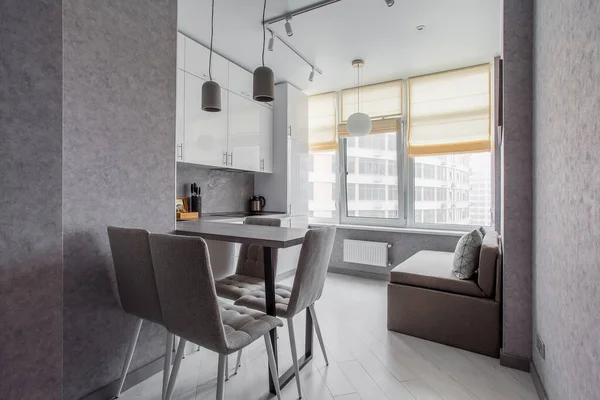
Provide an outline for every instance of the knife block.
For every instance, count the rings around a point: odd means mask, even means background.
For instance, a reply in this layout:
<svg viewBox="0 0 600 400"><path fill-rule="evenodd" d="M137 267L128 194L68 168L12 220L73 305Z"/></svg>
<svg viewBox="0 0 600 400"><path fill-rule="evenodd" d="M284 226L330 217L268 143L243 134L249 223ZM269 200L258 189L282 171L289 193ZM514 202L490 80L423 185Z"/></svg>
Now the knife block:
<svg viewBox="0 0 600 400"><path fill-rule="evenodd" d="M202 196L192 196L191 198L190 205L191 209L189 210L192 212L197 212L199 216L202 214Z"/></svg>

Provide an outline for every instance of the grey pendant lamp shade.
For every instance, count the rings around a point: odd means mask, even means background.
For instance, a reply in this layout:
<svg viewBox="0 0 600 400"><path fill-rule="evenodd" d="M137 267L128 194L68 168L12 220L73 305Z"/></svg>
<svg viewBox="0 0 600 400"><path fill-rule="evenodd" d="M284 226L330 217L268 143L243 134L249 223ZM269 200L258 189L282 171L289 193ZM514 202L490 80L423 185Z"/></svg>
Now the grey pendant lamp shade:
<svg viewBox="0 0 600 400"><path fill-rule="evenodd" d="M202 110L208 112L221 112L221 90L220 85L212 80L212 61L213 45L214 23L214 7L215 1L212 0L211 30L211 37L209 61L209 81L205 82L202 87Z"/></svg>
<svg viewBox="0 0 600 400"><path fill-rule="evenodd" d="M260 66L254 71L253 78L253 97L255 101L262 102L270 102L274 100L274 76L273 71L269 68L265 66Z"/></svg>
<svg viewBox="0 0 600 400"><path fill-rule="evenodd" d="M262 60L262 65L255 69L253 76L253 99L258 102L270 102L274 100L274 75L272 70L265 66L264 57L265 52L266 30L264 22L265 20L265 15L267 0L264 0L263 13L262 15L263 31Z"/></svg>
<svg viewBox="0 0 600 400"><path fill-rule="evenodd" d="M215 82L211 80L204 83L202 87L202 110L208 112L221 112L221 89L219 85Z"/></svg>

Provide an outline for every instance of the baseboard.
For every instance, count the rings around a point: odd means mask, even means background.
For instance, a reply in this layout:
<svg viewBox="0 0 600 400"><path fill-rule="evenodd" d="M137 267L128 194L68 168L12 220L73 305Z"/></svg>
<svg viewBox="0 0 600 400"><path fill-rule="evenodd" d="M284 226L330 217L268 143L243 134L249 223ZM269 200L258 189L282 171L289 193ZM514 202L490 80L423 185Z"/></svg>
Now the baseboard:
<svg viewBox="0 0 600 400"><path fill-rule="evenodd" d="M294 276L296 272L296 268L294 268L290 270L276 275L276 281L280 281L285 279L289 277L293 277Z"/></svg>
<svg viewBox="0 0 600 400"><path fill-rule="evenodd" d="M128 374L123 387L123 392L162 371L164 366L164 357L160 357L160 358ZM105 386L81 398L80 400L108 400L113 399L117 391L120 379L120 378Z"/></svg>
<svg viewBox="0 0 600 400"><path fill-rule="evenodd" d="M543 385L543 383L536 368L534 363L532 362L531 361L530 366L531 377L537 392L538 396L540 400L549 400L549 398L545 389Z"/></svg>
<svg viewBox="0 0 600 400"><path fill-rule="evenodd" d="M505 353L501 348L500 353L500 365L510 368L519 370L527 372L530 372L530 360L527 358Z"/></svg>
<svg viewBox="0 0 600 400"><path fill-rule="evenodd" d="M345 268L331 266L328 268L328 272L337 274L353 276L370 279L388 281L389 279L389 274L380 274L363 271L361 271Z"/></svg>

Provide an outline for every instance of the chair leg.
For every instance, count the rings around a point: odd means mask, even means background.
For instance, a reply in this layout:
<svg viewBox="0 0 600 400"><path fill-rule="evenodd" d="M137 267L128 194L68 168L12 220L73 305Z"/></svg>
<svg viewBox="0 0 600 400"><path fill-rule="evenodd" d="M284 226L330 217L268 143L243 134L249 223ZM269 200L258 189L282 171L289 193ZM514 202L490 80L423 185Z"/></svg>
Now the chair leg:
<svg viewBox="0 0 600 400"><path fill-rule="evenodd" d="M166 392L169 380L172 360L172 350L174 339L173 334L167 331L166 348L164 364L163 376L162 399L165 400Z"/></svg>
<svg viewBox="0 0 600 400"><path fill-rule="evenodd" d="M281 398L278 372L277 367L275 360L274 351L270 339L270 335L267 333L264 337L268 355L269 368L271 372L271 377L275 385L276 394L278 400L281 400Z"/></svg>
<svg viewBox="0 0 600 400"><path fill-rule="evenodd" d="M219 355L218 364L217 387L217 393L216 400L224 400L224 386L225 376L226 364L227 356Z"/></svg>
<svg viewBox="0 0 600 400"><path fill-rule="evenodd" d="M225 381L228 381L229 379L229 371L228 356L224 356L225 358Z"/></svg>
<svg viewBox="0 0 600 400"><path fill-rule="evenodd" d="M115 398L118 398L120 395L124 385L128 370L130 366L136 345L139 335L143 321L142 319L139 319L134 329L133 335L131 336L130 341L128 345L128 349L123 368L121 377Z"/></svg>
<svg viewBox="0 0 600 400"><path fill-rule="evenodd" d="M293 321L290 317L287 321L290 342L294 369L295 371L297 386L298 394L299 398L302 398L300 378L300 374L298 362L298 358L296 345L296 341L294 332Z"/></svg>
<svg viewBox="0 0 600 400"><path fill-rule="evenodd" d="M235 369L234 374L235 376L238 372L239 367L241 367L241 361L242 353L243 349L240 349L237 356L236 366Z"/></svg>
<svg viewBox="0 0 600 400"><path fill-rule="evenodd" d="M312 317L314 324L315 329L317 336L323 355L326 362L326 365L329 365L329 363L322 336L317 317L314 307L314 303L308 307Z"/></svg>
<svg viewBox="0 0 600 400"><path fill-rule="evenodd" d="M170 400L174 389L174 387L184 354L186 342L187 341L180 337L178 347L176 355L171 374L170 373L169 381L167 389L164 400Z"/></svg>

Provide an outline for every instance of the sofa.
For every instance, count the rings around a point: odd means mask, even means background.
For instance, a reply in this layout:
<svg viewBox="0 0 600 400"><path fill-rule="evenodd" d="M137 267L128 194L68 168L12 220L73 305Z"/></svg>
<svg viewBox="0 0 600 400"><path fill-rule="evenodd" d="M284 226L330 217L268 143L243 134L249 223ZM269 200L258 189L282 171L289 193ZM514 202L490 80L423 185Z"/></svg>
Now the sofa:
<svg viewBox="0 0 600 400"><path fill-rule="evenodd" d="M485 234L479 256L478 269L472 279L460 280L454 275L452 269L454 252L420 251L390 271L390 280L388 286L387 325L389 330L433 341L498 358L501 342L501 308L502 254L501 239L496 231L490 231Z"/></svg>

